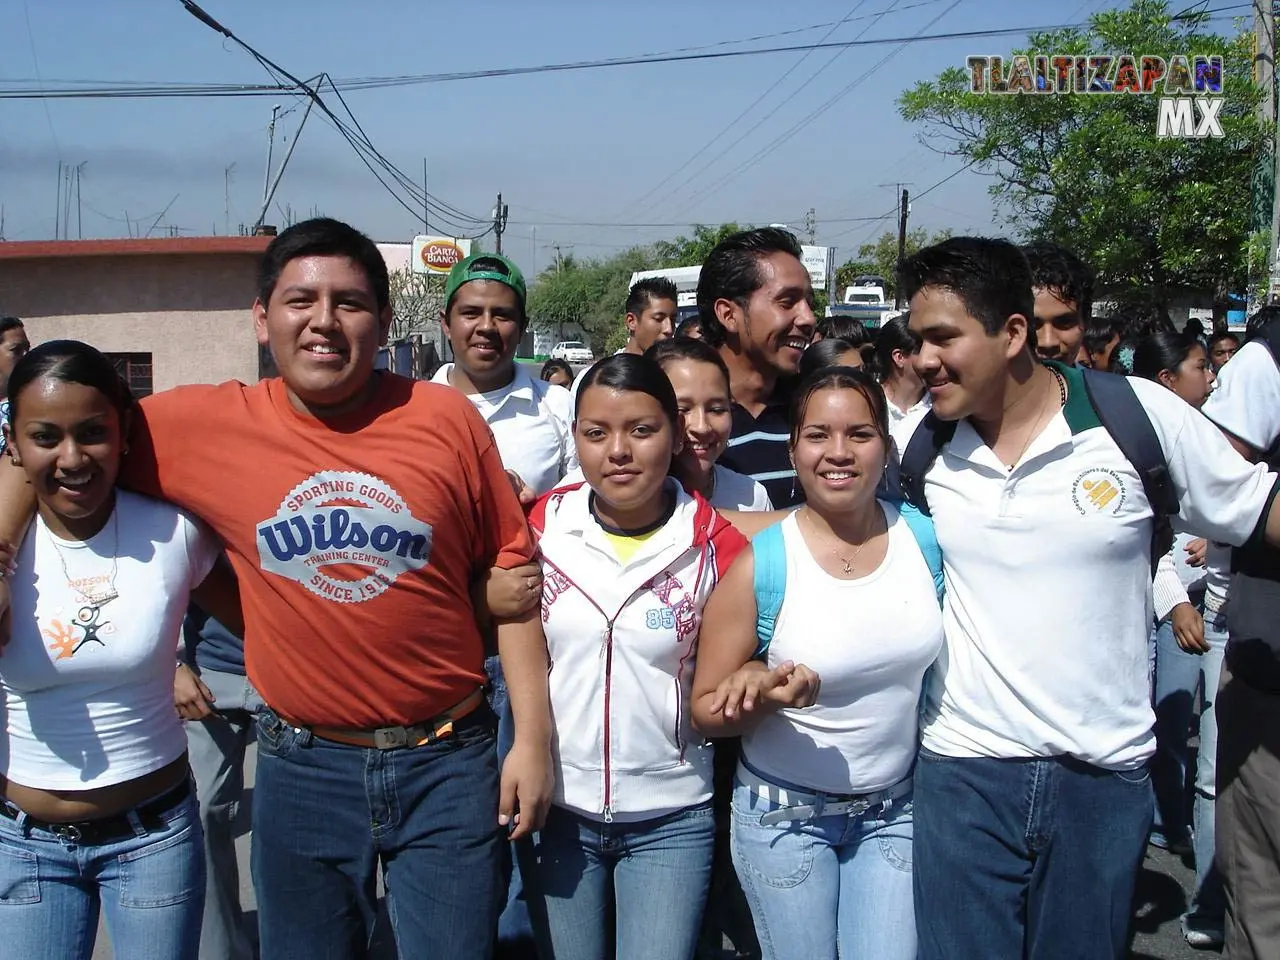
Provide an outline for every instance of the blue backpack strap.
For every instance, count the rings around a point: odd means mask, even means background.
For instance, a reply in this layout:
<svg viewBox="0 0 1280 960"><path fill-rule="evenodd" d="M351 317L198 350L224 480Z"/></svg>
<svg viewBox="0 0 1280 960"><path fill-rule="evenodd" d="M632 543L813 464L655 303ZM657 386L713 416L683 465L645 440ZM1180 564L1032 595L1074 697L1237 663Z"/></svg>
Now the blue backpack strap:
<svg viewBox="0 0 1280 960"><path fill-rule="evenodd" d="M786 552L781 521L757 533L751 540L754 571L754 592L757 609L757 632L758 642L753 658L760 658L765 654L771 642L779 613L784 599L787 575Z"/></svg>
<svg viewBox="0 0 1280 960"><path fill-rule="evenodd" d="M937 598L941 602L944 595L944 582L942 552L936 536L936 532L932 518L907 501L898 505L897 509L911 531L931 573Z"/></svg>
<svg viewBox="0 0 1280 960"><path fill-rule="evenodd" d="M899 470L901 494L905 500L913 505L926 517L930 516L925 490L925 475L943 447L954 435L957 424L953 421L943 421L930 411L922 420L912 435L902 455Z"/></svg>
<svg viewBox="0 0 1280 960"><path fill-rule="evenodd" d="M1119 375L1081 368L1088 397L1101 423L1140 477L1146 496L1154 514L1152 557L1153 568L1172 542L1171 518L1179 513L1180 505L1163 449L1147 414L1127 378Z"/></svg>

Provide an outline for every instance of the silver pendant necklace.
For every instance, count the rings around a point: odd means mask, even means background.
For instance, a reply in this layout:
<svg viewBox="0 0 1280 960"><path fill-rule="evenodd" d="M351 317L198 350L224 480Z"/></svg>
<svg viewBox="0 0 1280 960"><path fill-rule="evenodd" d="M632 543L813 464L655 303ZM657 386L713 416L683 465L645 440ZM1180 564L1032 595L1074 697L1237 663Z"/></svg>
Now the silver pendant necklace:
<svg viewBox="0 0 1280 960"><path fill-rule="evenodd" d="M68 587L78 595L85 606L98 609L119 596L115 585L118 568L119 537L118 520L118 510L113 507L111 519L113 531L113 545L111 566L108 582L105 587L95 590L87 586L83 588L77 586L71 577L65 556L52 533L45 525L45 531L59 559Z"/></svg>

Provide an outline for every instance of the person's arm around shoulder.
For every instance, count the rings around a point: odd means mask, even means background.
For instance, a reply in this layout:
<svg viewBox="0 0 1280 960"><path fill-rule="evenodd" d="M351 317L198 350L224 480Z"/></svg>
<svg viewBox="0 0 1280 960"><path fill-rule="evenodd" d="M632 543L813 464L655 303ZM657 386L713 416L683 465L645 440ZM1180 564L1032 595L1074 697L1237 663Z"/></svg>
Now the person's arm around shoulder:
<svg viewBox="0 0 1280 960"><path fill-rule="evenodd" d="M816 674L803 665L786 662L771 670L754 656L758 642L756 630L757 607L754 591L754 563L751 549L743 549L707 601L700 631L692 699L692 718L694 726L707 737L737 736L768 712L783 707L805 707L816 702L821 682Z"/></svg>
<svg viewBox="0 0 1280 960"><path fill-rule="evenodd" d="M25 471L13 461L14 449L11 442L8 446L8 456L0 456L0 543L8 545L9 555L15 557L35 513L36 496ZM8 641L10 592L7 572L0 579L0 648Z"/></svg>
<svg viewBox="0 0 1280 960"><path fill-rule="evenodd" d="M517 840L540 828L549 809L554 783L550 745L551 729L547 648L537 607L518 617L495 620L497 645L514 721L515 739L502 767L499 820L503 827L515 822L511 837ZM518 499L506 475L489 429L468 402L463 415L471 418L478 457L478 512L481 526L476 560L481 569L492 567L511 569L532 563L536 553L533 537Z"/></svg>

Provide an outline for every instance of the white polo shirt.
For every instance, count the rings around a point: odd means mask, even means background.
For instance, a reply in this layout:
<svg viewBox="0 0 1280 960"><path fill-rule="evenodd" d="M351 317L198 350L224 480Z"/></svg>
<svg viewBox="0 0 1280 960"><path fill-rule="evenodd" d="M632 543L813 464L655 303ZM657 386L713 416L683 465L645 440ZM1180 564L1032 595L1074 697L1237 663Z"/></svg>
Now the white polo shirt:
<svg viewBox="0 0 1280 960"><path fill-rule="evenodd" d="M516 363L514 380L505 387L491 392L468 395L492 431L505 467L514 471L539 496L556 486L566 474L578 467L576 449L572 435L572 403L568 390L533 377L526 365ZM442 365L431 381L448 386L454 364Z"/></svg>
<svg viewBox="0 0 1280 960"><path fill-rule="evenodd" d="M1027 758L1066 755L1113 770L1140 766L1155 751L1148 671L1148 635L1152 618L1150 544L1153 515L1137 473L1096 418L1078 370L1066 369L1069 401L1033 441L1014 470L1004 466L967 421L961 423L926 475L925 489L943 555L946 586L943 615L946 646L926 694L923 745L932 752L951 757ZM1174 525L1220 541L1241 543L1255 532L1277 478L1237 455L1212 423L1162 385L1130 378L1165 453L1182 509Z"/></svg>
<svg viewBox="0 0 1280 960"><path fill-rule="evenodd" d="M1260 451L1269 450L1280 437L1280 368L1265 343L1249 342L1244 345L1222 369L1214 391L1203 408L1206 415L1221 427ZM1236 573L1231 586L1228 619L1231 636L1239 639L1261 638L1280 656L1280 583Z"/></svg>
<svg viewBox="0 0 1280 960"><path fill-rule="evenodd" d="M900 452L904 450L914 431L932 407L931 395L926 391L921 400L905 410L899 409L892 400L886 398L890 433Z"/></svg>

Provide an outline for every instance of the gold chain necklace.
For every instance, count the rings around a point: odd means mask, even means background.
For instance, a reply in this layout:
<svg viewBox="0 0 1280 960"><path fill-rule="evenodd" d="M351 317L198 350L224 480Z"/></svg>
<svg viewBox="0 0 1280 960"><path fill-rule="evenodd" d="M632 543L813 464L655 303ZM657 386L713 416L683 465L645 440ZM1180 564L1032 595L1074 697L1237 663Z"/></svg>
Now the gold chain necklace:
<svg viewBox="0 0 1280 960"><path fill-rule="evenodd" d="M1015 458L1011 462L1007 462L1007 468L1012 471L1018 464L1038 434L1042 422L1046 419L1045 412L1042 411L1034 422L1022 447ZM1048 415L1051 417L1056 410L1066 406L1068 395L1067 386L1063 377L1058 371L1051 368L1047 368L1052 375L1058 388L1060 403L1059 408L1050 408Z"/></svg>
<svg viewBox="0 0 1280 960"><path fill-rule="evenodd" d="M853 574L853 564L857 559L859 555L868 542L876 536L874 522L871 531L862 543L858 545L850 557L845 557L836 546L828 546L841 562L844 575ZM806 507L803 512L805 516L809 516L809 524L814 532L818 535L820 540L827 538L817 527L810 514L810 508Z"/></svg>

